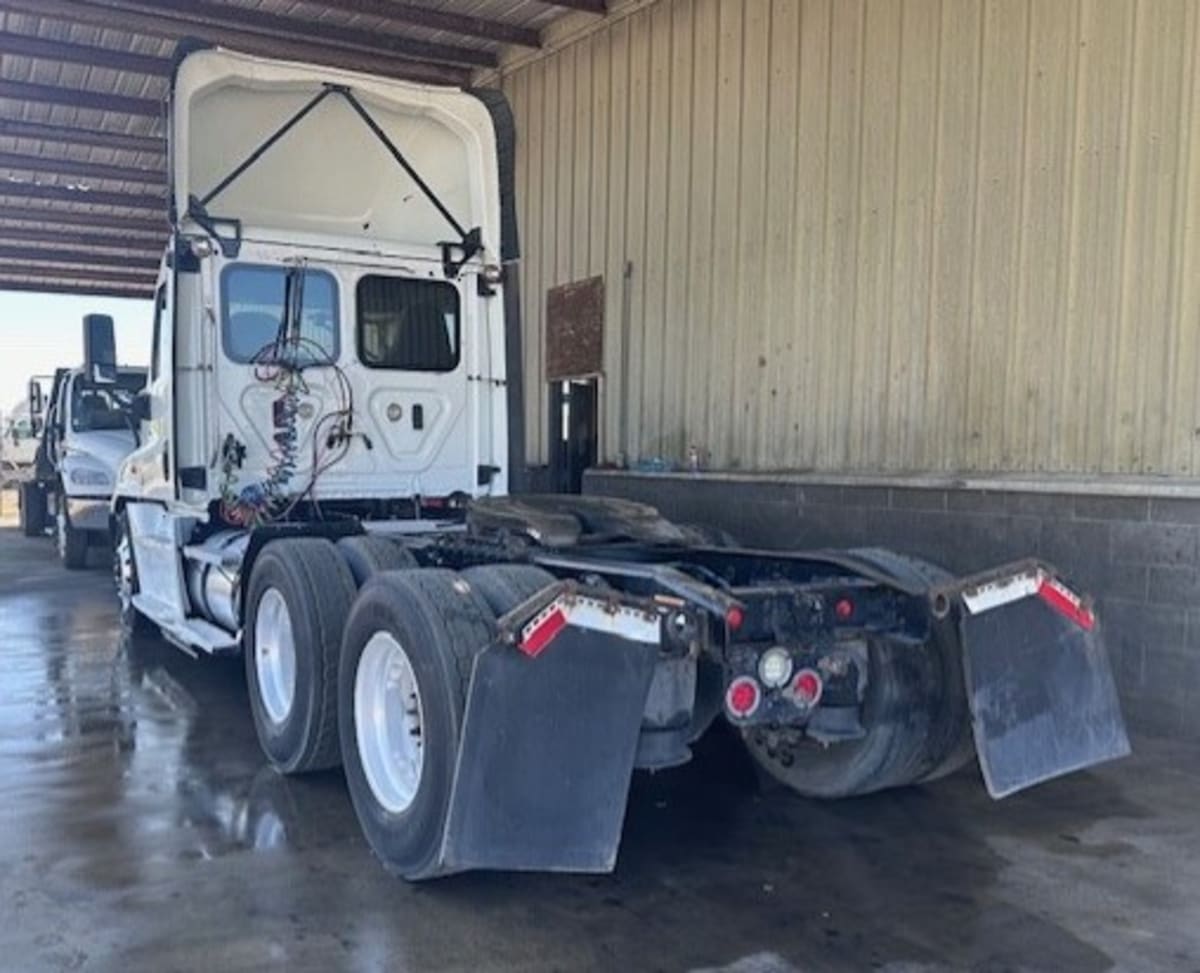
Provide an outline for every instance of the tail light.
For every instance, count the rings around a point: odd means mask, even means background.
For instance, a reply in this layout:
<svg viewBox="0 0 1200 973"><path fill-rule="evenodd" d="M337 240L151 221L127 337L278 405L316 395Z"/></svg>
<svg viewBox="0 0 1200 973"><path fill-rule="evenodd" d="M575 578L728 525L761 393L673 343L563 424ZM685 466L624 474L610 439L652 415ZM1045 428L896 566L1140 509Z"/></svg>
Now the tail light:
<svg viewBox="0 0 1200 973"><path fill-rule="evenodd" d="M725 705L730 715L736 719L746 719L753 715L760 705L762 694L757 682L749 676L742 676L733 680L728 687L725 698Z"/></svg>
<svg viewBox="0 0 1200 973"><path fill-rule="evenodd" d="M818 672L810 668L806 668L799 671L792 680L789 694L794 704L803 709L813 709L819 702L823 692L823 681Z"/></svg>

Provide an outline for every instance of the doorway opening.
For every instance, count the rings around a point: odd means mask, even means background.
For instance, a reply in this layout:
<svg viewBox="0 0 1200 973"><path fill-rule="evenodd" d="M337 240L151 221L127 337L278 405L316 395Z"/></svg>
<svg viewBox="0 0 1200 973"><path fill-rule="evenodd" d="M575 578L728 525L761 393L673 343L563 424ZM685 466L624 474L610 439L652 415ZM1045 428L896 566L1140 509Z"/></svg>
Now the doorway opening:
<svg viewBox="0 0 1200 973"><path fill-rule="evenodd" d="M551 475L554 491L564 493L582 493L584 470L598 463L599 451L599 398L597 377L588 377L550 383L550 410Z"/></svg>

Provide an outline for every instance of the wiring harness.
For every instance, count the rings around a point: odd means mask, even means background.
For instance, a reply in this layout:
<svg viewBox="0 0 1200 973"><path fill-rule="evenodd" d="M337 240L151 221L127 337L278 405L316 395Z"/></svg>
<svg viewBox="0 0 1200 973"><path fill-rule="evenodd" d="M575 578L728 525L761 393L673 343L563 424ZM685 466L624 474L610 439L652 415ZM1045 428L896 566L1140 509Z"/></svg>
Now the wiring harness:
<svg viewBox="0 0 1200 973"><path fill-rule="evenodd" d="M287 518L301 501L312 497L320 476L346 457L356 435L361 437L369 450L373 444L365 434L353 432L353 388L344 371L320 344L299 334L299 324L302 307L304 269L300 267L290 270L284 300L284 314L277 337L252 357L255 381L271 386L277 394L272 401L272 429L269 462L262 478L238 488L239 472L246 464L247 446L229 433L220 447L220 511L222 520L233 526L253 527ZM304 372L314 368L328 369L334 378L333 387L338 405L318 418L312 428L312 450L307 481L299 491L290 489L300 467L302 398L311 393ZM320 515L320 508L313 499L314 509Z"/></svg>

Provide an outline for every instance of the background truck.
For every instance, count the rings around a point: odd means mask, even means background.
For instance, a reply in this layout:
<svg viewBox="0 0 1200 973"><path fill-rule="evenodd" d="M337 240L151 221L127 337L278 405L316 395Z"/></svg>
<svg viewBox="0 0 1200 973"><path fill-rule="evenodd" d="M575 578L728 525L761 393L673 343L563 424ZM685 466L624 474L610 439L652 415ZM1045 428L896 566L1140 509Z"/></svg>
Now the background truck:
<svg viewBox="0 0 1200 973"><path fill-rule="evenodd" d="M146 382L145 368L116 367L115 362L100 362L94 349L87 367L58 369L52 378L34 377L29 382L28 415L42 432L34 457L33 476L19 485L20 524L26 536L40 536L50 524L54 527L59 554L64 565L72 569L85 567L89 546L108 539L110 506L118 465L137 443L137 430L130 406ZM84 318L85 349L90 334L106 333L111 344L112 320L104 316L92 315Z"/></svg>
<svg viewBox="0 0 1200 973"><path fill-rule="evenodd" d="M39 433L34 421L29 415L27 402L22 402L0 420L0 466L7 471L22 473L33 466L39 439Z"/></svg>
<svg viewBox="0 0 1200 973"><path fill-rule="evenodd" d="M173 234L158 280L150 383L134 405L142 444L123 461L113 501L115 573L124 624L151 627L193 656L243 652L254 725L268 760L286 775L342 765L363 834L386 868L413 880L471 868L609 870L614 865L632 771L678 766L715 718L732 722L762 768L802 795L836 798L938 778L976 756L994 797L1128 751L1099 624L1088 602L1049 566L1031 560L962 579L888 550L768 552L705 543L710 531L669 523L647 506L601 498L506 495L520 400L511 119L500 96L421 86L208 49L182 56L174 78L170 125Z"/></svg>

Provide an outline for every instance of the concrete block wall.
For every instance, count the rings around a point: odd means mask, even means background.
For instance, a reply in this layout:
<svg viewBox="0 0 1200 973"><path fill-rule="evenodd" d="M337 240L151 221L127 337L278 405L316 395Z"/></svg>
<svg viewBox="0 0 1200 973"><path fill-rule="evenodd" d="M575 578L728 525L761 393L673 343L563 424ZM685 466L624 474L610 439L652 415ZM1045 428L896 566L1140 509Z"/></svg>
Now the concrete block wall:
<svg viewBox="0 0 1200 973"><path fill-rule="evenodd" d="M840 480L746 474L642 474L623 471L592 471L586 476L585 491L650 502L675 521L711 523L725 528L746 545L776 548L887 546L935 561L960 574L1034 554L1055 565L1095 598L1128 722L1142 731L1200 740L1200 498L1143 494L1127 484L1114 496L1089 485L1086 490L1050 492L1036 485L1004 486Z"/></svg>

